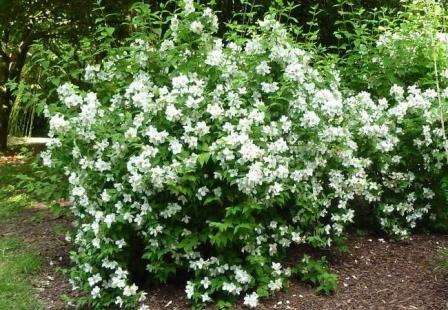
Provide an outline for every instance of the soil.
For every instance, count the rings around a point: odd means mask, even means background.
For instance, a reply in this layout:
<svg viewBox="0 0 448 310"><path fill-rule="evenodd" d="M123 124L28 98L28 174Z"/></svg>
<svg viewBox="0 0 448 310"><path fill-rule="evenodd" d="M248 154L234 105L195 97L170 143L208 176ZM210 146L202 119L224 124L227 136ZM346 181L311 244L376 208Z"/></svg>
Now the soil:
<svg viewBox="0 0 448 310"><path fill-rule="evenodd" d="M395 242L371 236L349 236L347 241L348 253L330 257L332 271L339 275L339 286L337 292L329 296L317 295L311 286L297 280L292 280L288 289L277 294L273 297L262 301L257 309L384 309L448 309L448 276L437 268L437 257L441 249L448 247L448 235L414 235L409 241ZM0 225L0 236L22 236L31 247L37 250L40 256L44 259L42 271L36 276L33 283L39 298L43 301L47 309L67 309L67 304L62 300L61 295L76 296L76 292L72 291L66 277L59 269L69 266L68 252L69 248L62 232L56 232L70 227L70 221L62 217L56 217L43 205L39 204L21 213L20 218ZM151 310L160 309L189 309L182 283L154 287L148 291L148 303ZM241 303L235 308L243 309Z"/></svg>

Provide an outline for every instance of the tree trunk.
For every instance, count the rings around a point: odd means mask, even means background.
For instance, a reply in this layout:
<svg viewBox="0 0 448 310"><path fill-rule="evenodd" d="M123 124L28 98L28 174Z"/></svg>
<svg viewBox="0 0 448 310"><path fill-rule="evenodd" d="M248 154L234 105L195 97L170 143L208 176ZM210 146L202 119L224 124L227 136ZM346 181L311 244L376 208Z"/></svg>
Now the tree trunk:
<svg viewBox="0 0 448 310"><path fill-rule="evenodd" d="M3 80L0 85L4 84L11 79L18 83L20 82L23 68L26 61L26 57L30 47L31 40L31 34L20 44L17 54L8 56L4 51L1 57L5 58L5 66L6 64ZM8 128L12 106L16 97L7 87L0 95L0 152L3 152L7 150Z"/></svg>
<svg viewBox="0 0 448 310"><path fill-rule="evenodd" d="M8 108L2 108L4 109L0 109L0 152L3 152L7 150L8 130L8 126L9 122L10 112ZM0 104L2 104L1 101Z"/></svg>
<svg viewBox="0 0 448 310"><path fill-rule="evenodd" d="M9 92L0 93L0 152L3 152L7 150L8 131L8 127L10 118L12 103L12 99L13 99Z"/></svg>

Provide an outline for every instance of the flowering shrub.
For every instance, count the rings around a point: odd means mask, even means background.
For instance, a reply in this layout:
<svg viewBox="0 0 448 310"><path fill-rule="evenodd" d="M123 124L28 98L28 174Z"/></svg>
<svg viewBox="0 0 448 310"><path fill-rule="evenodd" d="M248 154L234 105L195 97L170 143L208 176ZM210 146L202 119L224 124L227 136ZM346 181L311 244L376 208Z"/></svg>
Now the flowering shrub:
<svg viewBox="0 0 448 310"><path fill-rule="evenodd" d="M375 210L383 229L392 235L399 238L405 237L416 224L430 210L435 194L432 189L434 180L445 171L448 160L448 145L443 121L447 113L442 102L448 98L447 89L442 95L430 89L423 92L415 87L409 87L406 94L404 89L395 85L391 90L391 94L394 100L388 103L383 99L378 101L378 104L371 106L366 115L364 110L360 117L362 123L359 128L361 132L371 138L378 139L375 148L371 144L359 143L361 152L373 162L369 174L370 180L376 182L377 195L374 200L377 201ZM366 97L365 102L369 101L367 93L363 93L357 96Z"/></svg>
<svg viewBox="0 0 448 310"><path fill-rule="evenodd" d="M147 40L143 35L128 46L113 48L101 63L87 66L83 85L64 84L57 90L62 104L48 106L51 141L42 156L46 165L64 168L71 187L72 209L76 222L72 240L75 246L71 278L74 286L89 293L93 305L99 308L112 306L127 307L139 304L144 308L145 293L138 287L145 272L138 268L141 263L152 281L165 281L181 270L187 270L190 276L184 292L195 305L216 302L224 306L242 296L244 305L256 308L259 299L281 289L293 272L285 264L286 250L295 244L307 244L316 247L328 247L342 235L345 227L354 220L355 208L351 201L362 198L375 206L383 228L399 236L404 236L429 209L432 193L408 172L400 157L407 120L417 114L424 116L425 124L415 136L415 143L429 169L443 169L446 139L439 123L440 109L437 93L410 88L406 96L400 87L393 88L396 103L373 100L367 92L348 97L340 91L338 73L325 74L313 66L313 56L292 40L284 27L270 16L258 22L258 30L243 36L234 34L228 43L216 36L217 18L211 10L197 7L190 1L184 1L182 12L171 17L169 30L156 40ZM333 285L336 279L326 274L324 290Z"/></svg>
<svg viewBox="0 0 448 310"><path fill-rule="evenodd" d="M425 204L422 200L431 201L433 211L426 226L445 233L448 228L448 215L446 208L448 193L445 189L448 182L448 174L441 164L445 158L443 150L444 130L442 123L446 120L446 105L443 98L443 89L447 87L448 69L448 36L446 32L448 23L446 6L436 0L415 0L405 3L404 10L391 14L384 14L383 18L378 18L368 14L361 14L357 17L349 15L353 20L348 20L347 24L354 22L359 32L342 32L354 45L353 50L347 51L348 56L341 61L341 66L344 87L356 90L369 90L372 94L389 98L392 105L399 103L397 107L402 115L393 121L397 123L401 132L398 137L400 142L396 149L397 162L387 168L393 167L406 175L399 186L403 196L399 199L396 190L386 190L383 195L383 208L376 209L391 212L391 207L386 201L402 204L399 208L403 211L420 200L419 204ZM416 85L423 88L432 88L437 91L426 90L423 100L419 90L413 87L410 93L413 101L418 100L422 105L409 104L413 107L408 110L404 97L403 85ZM383 224L391 227L391 221L383 221ZM422 195L430 198L421 200ZM394 158L387 154L385 158ZM396 180L394 187L399 184ZM409 195L406 199L403 195Z"/></svg>
<svg viewBox="0 0 448 310"><path fill-rule="evenodd" d="M389 90L394 84L401 85L417 85L424 88L436 88L435 82L434 61L436 60L440 74L448 68L447 48L448 36L446 32L448 28L448 12L445 5L437 0L412 0L404 3L404 10L397 12L363 12L346 13L346 21L342 21L338 35L344 37L353 45L351 49L346 50L347 55L342 59L340 69L344 78L343 83L350 88L360 91L367 90L373 94L380 96L389 96Z"/></svg>

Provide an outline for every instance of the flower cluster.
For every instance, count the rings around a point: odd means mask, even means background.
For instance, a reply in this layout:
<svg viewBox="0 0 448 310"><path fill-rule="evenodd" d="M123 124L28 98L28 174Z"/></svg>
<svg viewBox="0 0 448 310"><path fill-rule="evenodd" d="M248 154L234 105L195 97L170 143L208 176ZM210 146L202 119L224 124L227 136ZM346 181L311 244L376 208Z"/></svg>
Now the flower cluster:
<svg viewBox="0 0 448 310"><path fill-rule="evenodd" d="M400 143L406 117L414 112L428 115L420 140L415 141L417 147L428 150L443 137L430 107L436 101L433 92L411 88L406 98L402 89L394 88L397 102L394 106L383 100L375 101L366 93L348 97L339 90L337 72L325 75L313 66L313 57L290 38L284 27L269 16L260 22L257 32L225 42L216 36L217 18L210 9L199 9L190 1L185 1L182 13L172 17L169 29L158 42L148 42L140 38L128 47L117 47L99 64L86 68L85 81L89 88L85 90L71 84L63 84L58 91L62 105L49 106L51 144L43 155L45 164L63 166L69 180L76 224L72 239L77 251L72 257L75 264L71 274L73 285L90 293L94 305L123 307L140 303L144 309L145 293L136 285L143 272L135 265L142 264L153 280L165 281L179 270L187 270L192 276L185 288L186 296L196 304L238 299L241 295L245 306L255 308L259 299L281 289L292 273L284 264L285 251L293 245L305 243L315 247L329 247L354 219L356 208L349 202L361 198L376 206L384 228L400 236L428 211L432 190L416 183L413 174L401 168ZM393 191L399 199L389 202L382 197ZM429 152L425 158L428 165L433 166L434 154ZM416 206L422 196L429 202L420 207Z"/></svg>

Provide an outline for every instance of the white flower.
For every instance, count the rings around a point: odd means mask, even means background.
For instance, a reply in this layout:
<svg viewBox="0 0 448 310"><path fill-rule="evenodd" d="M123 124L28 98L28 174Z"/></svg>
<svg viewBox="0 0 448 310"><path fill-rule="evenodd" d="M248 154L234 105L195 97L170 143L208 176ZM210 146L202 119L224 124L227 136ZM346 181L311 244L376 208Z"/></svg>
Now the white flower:
<svg viewBox="0 0 448 310"><path fill-rule="evenodd" d="M120 307L122 307L123 303L123 299L119 296L117 296L115 300L115 304L119 306Z"/></svg>
<svg viewBox="0 0 448 310"><path fill-rule="evenodd" d="M327 115L332 116L338 115L343 112L342 111L343 106L342 102L338 96L330 90L326 89L322 90L320 90L316 93L315 97L315 100L319 105L320 103L322 111L326 113Z"/></svg>
<svg viewBox="0 0 448 310"><path fill-rule="evenodd" d="M107 190L103 190L103 192L101 194L101 200L105 202L109 202L111 198Z"/></svg>
<svg viewBox="0 0 448 310"><path fill-rule="evenodd" d="M248 142L246 143L245 143L241 146L240 153L242 157L245 161L251 161L262 156L264 154L263 153L262 149L253 143L252 142Z"/></svg>
<svg viewBox="0 0 448 310"><path fill-rule="evenodd" d="M60 133L65 132L69 129L69 122L65 120L64 116L63 116L59 114L56 114L49 120L50 130L56 133Z"/></svg>
<svg viewBox="0 0 448 310"><path fill-rule="evenodd" d="M111 225L115 222L115 214L109 214L105 216L104 221L106 223L107 227L109 227L110 229Z"/></svg>
<svg viewBox="0 0 448 310"><path fill-rule="evenodd" d="M190 30L193 32L197 34L201 34L203 30L204 27L203 26L201 22L197 21L193 21L190 26Z"/></svg>
<svg viewBox="0 0 448 310"><path fill-rule="evenodd" d="M402 98L404 94L404 90L401 86L394 84L391 88L390 93L391 95L396 97L398 98Z"/></svg>
<svg viewBox="0 0 448 310"><path fill-rule="evenodd" d="M235 278L238 282L242 284L246 284L250 282L251 278L249 274L245 271L239 268L238 268L234 271L235 273Z"/></svg>
<svg viewBox="0 0 448 310"><path fill-rule="evenodd" d="M210 132L210 128L209 127L204 121L201 121L196 124L195 131L196 132L198 136L202 136L208 134Z"/></svg>
<svg viewBox="0 0 448 310"><path fill-rule="evenodd" d="M186 88L188 85L189 81L188 77L184 75L180 75L172 78L172 85L174 89L178 90Z"/></svg>
<svg viewBox="0 0 448 310"><path fill-rule="evenodd" d="M210 302L211 300L211 299L207 293L205 293L201 295L201 299L203 303Z"/></svg>
<svg viewBox="0 0 448 310"><path fill-rule="evenodd" d="M161 51L163 52L174 48L174 42L172 40L168 39L166 40L165 40L161 43L160 50Z"/></svg>
<svg viewBox="0 0 448 310"><path fill-rule="evenodd" d="M59 87L58 86L57 92L62 102L69 108L78 106L82 104L82 99L80 96L75 93L74 87L71 83L66 83Z"/></svg>
<svg viewBox="0 0 448 310"><path fill-rule="evenodd" d="M442 73L442 77L448 80L448 69L445 69Z"/></svg>
<svg viewBox="0 0 448 310"><path fill-rule="evenodd" d="M119 249L123 248L126 244L126 242L122 239L120 240L115 241L115 243Z"/></svg>
<svg viewBox="0 0 448 310"><path fill-rule="evenodd" d="M269 74L271 71L271 69L266 61L262 61L255 69L256 73L263 76Z"/></svg>
<svg viewBox="0 0 448 310"><path fill-rule="evenodd" d="M303 120L305 127L311 128L316 126L319 124L320 120L319 116L313 111L306 111L303 116Z"/></svg>
<svg viewBox="0 0 448 310"><path fill-rule="evenodd" d="M74 196L81 197L85 195L86 195L86 190L81 186L77 186L72 189L72 195Z"/></svg>
<svg viewBox="0 0 448 310"><path fill-rule="evenodd" d="M136 138L137 136L137 129L134 127L130 127L125 133L124 135L126 139Z"/></svg>
<svg viewBox="0 0 448 310"><path fill-rule="evenodd" d="M187 284L185 290L188 299L191 299L194 293L194 286L193 282L189 281L187 281Z"/></svg>
<svg viewBox="0 0 448 310"><path fill-rule="evenodd" d="M182 144L176 139L174 139L170 141L169 146L170 149L173 154L175 155L179 154L182 150Z"/></svg>
<svg viewBox="0 0 448 310"><path fill-rule="evenodd" d="M203 289L207 289L210 286L211 282L208 277L204 277L201 281L201 283L200 281L201 285L205 288Z"/></svg>
<svg viewBox="0 0 448 310"><path fill-rule="evenodd" d="M97 274L94 275L88 278L89 285L92 286L93 286L102 280L102 279L101 275L97 273Z"/></svg>
<svg viewBox="0 0 448 310"><path fill-rule="evenodd" d="M98 249L100 248L101 244L101 240L98 238L94 238L91 243L92 245L93 246Z"/></svg>
<svg viewBox="0 0 448 310"><path fill-rule="evenodd" d="M282 286L282 282L281 279L277 279L274 281L271 280L268 285L268 288L272 291L277 291L281 289L283 285Z"/></svg>
<svg viewBox="0 0 448 310"><path fill-rule="evenodd" d="M170 135L165 130L160 132L154 127L153 126L149 126L146 130L145 132L145 136L147 136L151 143L157 145L165 142L166 138Z"/></svg>
<svg viewBox="0 0 448 310"><path fill-rule="evenodd" d="M263 48L258 38L257 38L250 40L246 43L245 48L245 52L248 54L260 54L263 52Z"/></svg>
<svg viewBox="0 0 448 310"><path fill-rule="evenodd" d="M233 283L224 282L222 286L222 290L234 295L239 295L242 289Z"/></svg>
<svg viewBox="0 0 448 310"><path fill-rule="evenodd" d="M250 308L256 308L258 305L258 296L256 292L253 292L253 293L244 297L244 305L248 306Z"/></svg>
<svg viewBox="0 0 448 310"><path fill-rule="evenodd" d="M135 295L138 289L138 287L134 284L130 285L132 286L125 286L124 290L123 291L123 295L126 296L131 296Z"/></svg>
<svg viewBox="0 0 448 310"><path fill-rule="evenodd" d="M97 171L98 170L99 172L103 172L111 169L111 164L102 160L103 159L98 159L95 163L94 165Z"/></svg>
<svg viewBox="0 0 448 310"><path fill-rule="evenodd" d="M219 66L223 63L224 59L224 55L222 49L220 48L214 48L213 50L209 52L205 61L205 63L211 66Z"/></svg>
<svg viewBox="0 0 448 310"><path fill-rule="evenodd" d="M193 0L184 0L183 2L184 6L183 7L184 11L186 14L190 14L194 12L195 12L194 3L193 5Z"/></svg>
<svg viewBox="0 0 448 310"><path fill-rule="evenodd" d="M199 188L197 193L196 195L199 200L202 200L210 191L206 186L202 186L204 187Z"/></svg>
<svg viewBox="0 0 448 310"><path fill-rule="evenodd" d="M216 104L212 104L207 106L207 111L211 116L212 120L213 119L219 118L222 115L224 111L220 105Z"/></svg>
<svg viewBox="0 0 448 310"><path fill-rule="evenodd" d="M304 242L305 240L306 239L299 234L301 233L293 232L291 238L292 241L299 244Z"/></svg>
<svg viewBox="0 0 448 310"><path fill-rule="evenodd" d="M50 167L52 165L51 152L47 150L47 151L42 152L40 156L41 156L43 163L44 166Z"/></svg>
<svg viewBox="0 0 448 310"><path fill-rule="evenodd" d="M300 83L304 83L305 81L305 70L303 65L299 63L295 62L288 64L285 70L285 76Z"/></svg>
<svg viewBox="0 0 448 310"><path fill-rule="evenodd" d="M270 83L262 82L261 84L262 90L263 92L268 93L272 93L278 90L279 88L278 83L276 82Z"/></svg>
<svg viewBox="0 0 448 310"><path fill-rule="evenodd" d="M100 290L101 292L100 287L96 286L92 289L91 294L93 299L95 299L101 296L100 292Z"/></svg>
<svg viewBox="0 0 448 310"><path fill-rule="evenodd" d="M269 254L272 256L276 254L277 252L277 244L273 243L275 244L269 244Z"/></svg>
<svg viewBox="0 0 448 310"><path fill-rule="evenodd" d="M178 120L181 116L182 115L181 111L171 104L169 104L166 108L165 114L167 120L172 121Z"/></svg>
<svg viewBox="0 0 448 310"><path fill-rule="evenodd" d="M234 283L224 282L222 286L222 290L225 291L229 292L229 293L237 295L241 289L238 290L238 285L237 287Z"/></svg>
<svg viewBox="0 0 448 310"><path fill-rule="evenodd" d="M100 71L100 66L98 65L87 65L85 69L85 73L84 78L88 81L90 81L94 79L99 71Z"/></svg>
<svg viewBox="0 0 448 310"><path fill-rule="evenodd" d="M436 38L441 42L447 44L448 44L448 33L440 33L440 32L436 34Z"/></svg>
<svg viewBox="0 0 448 310"><path fill-rule="evenodd" d="M262 164L261 162L257 162L251 165L247 174L247 178L250 184L257 185L258 185L262 183L263 173L262 168Z"/></svg>

